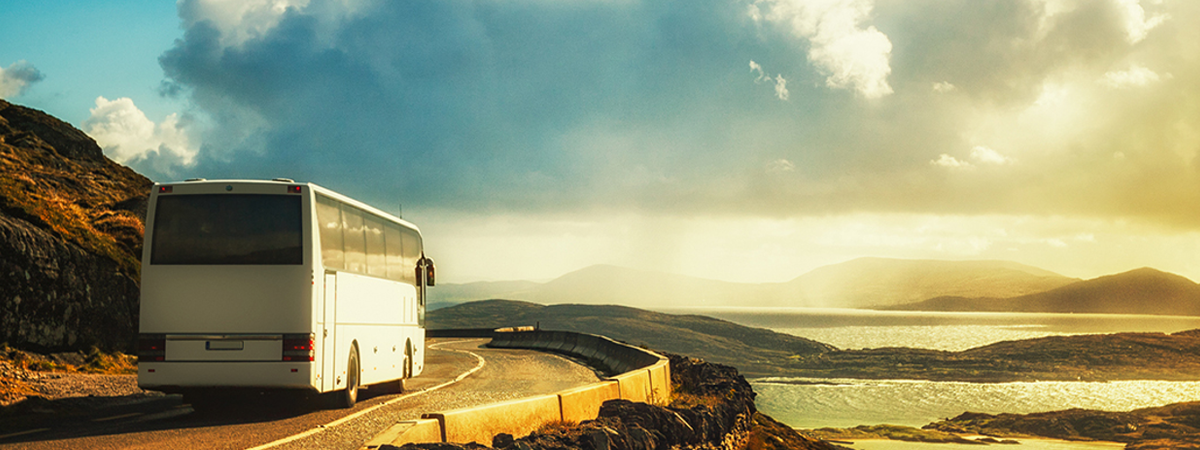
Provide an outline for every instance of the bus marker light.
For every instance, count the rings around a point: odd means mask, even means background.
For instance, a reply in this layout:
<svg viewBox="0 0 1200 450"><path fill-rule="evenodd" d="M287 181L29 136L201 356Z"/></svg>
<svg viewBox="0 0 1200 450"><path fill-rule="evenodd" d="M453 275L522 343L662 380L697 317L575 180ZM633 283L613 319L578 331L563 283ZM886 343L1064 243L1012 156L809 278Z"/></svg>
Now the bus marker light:
<svg viewBox="0 0 1200 450"><path fill-rule="evenodd" d="M160 186L159 189L159 193L172 193L173 191L173 186Z"/></svg>
<svg viewBox="0 0 1200 450"><path fill-rule="evenodd" d="M287 192L296 194L301 193L301 186L288 186L287 191Z"/></svg>

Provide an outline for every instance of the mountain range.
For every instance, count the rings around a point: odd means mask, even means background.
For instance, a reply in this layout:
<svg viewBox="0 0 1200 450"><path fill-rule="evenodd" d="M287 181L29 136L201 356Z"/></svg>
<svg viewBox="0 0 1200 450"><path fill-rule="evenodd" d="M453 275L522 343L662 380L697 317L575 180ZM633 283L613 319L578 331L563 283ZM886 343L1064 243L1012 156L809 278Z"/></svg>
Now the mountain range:
<svg viewBox="0 0 1200 450"><path fill-rule="evenodd" d="M1189 315L1200 315L1200 286L1185 277L1147 268L1086 280L1066 277L1040 268L1007 261L958 261L863 258L818 268L784 283L736 283L600 264L572 272L545 283L520 281L443 284L430 291L433 307L486 299L514 299L546 304L613 304L662 309L719 307L824 307L896 310L1042 312Z"/></svg>

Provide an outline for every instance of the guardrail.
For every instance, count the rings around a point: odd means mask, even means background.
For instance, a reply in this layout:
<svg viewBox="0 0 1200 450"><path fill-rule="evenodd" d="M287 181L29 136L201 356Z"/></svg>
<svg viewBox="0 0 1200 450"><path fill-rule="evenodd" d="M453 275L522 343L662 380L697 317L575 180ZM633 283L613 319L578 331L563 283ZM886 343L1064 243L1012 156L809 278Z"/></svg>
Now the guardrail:
<svg viewBox="0 0 1200 450"><path fill-rule="evenodd" d="M596 418L602 404L608 400L620 399L649 403L665 403L671 395L669 359L651 351L621 343L603 336L565 331L546 331L528 327L492 330L475 329L430 331L430 337L491 337L489 347L531 349L561 353L584 360L590 365L612 375L598 382L548 395L535 396L477 407L423 415L421 420L401 422L368 443L368 447L381 444L402 445L406 443L446 442L491 444L495 435L505 433L518 437L525 436L546 424L562 421L577 422Z"/></svg>

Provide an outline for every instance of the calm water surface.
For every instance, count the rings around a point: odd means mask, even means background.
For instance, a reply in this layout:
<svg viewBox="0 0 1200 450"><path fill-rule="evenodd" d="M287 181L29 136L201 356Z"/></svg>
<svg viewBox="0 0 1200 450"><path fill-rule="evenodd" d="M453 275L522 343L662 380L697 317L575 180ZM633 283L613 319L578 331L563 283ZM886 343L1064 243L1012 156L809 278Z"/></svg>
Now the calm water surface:
<svg viewBox="0 0 1200 450"><path fill-rule="evenodd" d="M889 423L917 427L966 412L1003 413L1030 413L1079 408L1122 411L1186 401L1200 401L1200 382L1127 381L1102 383L1085 382L966 383L901 380L867 380L792 378L752 379L760 410L795 428L846 427ZM908 347L958 351L1002 341L1064 335L1128 332L1175 332L1200 328L1200 317L1084 314L915 312L801 308L710 308L667 311L674 313L700 314L811 339L845 349L892 347ZM954 444L926 444L891 441L861 441L852 447L877 450L981 448ZM1046 440L1025 441L1020 448L1051 450L1113 449L1113 444L1080 443Z"/></svg>

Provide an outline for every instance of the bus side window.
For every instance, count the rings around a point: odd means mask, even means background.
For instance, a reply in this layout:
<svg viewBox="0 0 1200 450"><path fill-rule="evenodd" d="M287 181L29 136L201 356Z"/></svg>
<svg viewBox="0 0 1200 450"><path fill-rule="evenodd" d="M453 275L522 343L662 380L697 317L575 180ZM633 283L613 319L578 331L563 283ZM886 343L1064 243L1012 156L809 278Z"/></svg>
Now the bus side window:
<svg viewBox="0 0 1200 450"><path fill-rule="evenodd" d="M364 214L364 229L366 241L366 246L367 274L380 277L386 277L387 273L385 239L382 220L370 215Z"/></svg>
<svg viewBox="0 0 1200 450"><path fill-rule="evenodd" d="M414 230L403 228L401 230L403 246L403 257L405 269L405 281L415 285L419 282L418 273L418 260L421 256L422 251L420 237Z"/></svg>
<svg viewBox="0 0 1200 450"><path fill-rule="evenodd" d="M342 221L340 210L340 202L323 196L317 196L317 216L320 227L319 234L321 242L320 246L322 263L326 269L345 270L345 259L344 255Z"/></svg>
<svg viewBox="0 0 1200 450"><path fill-rule="evenodd" d="M366 275L366 254L363 218L362 212L356 208L343 205L342 213L344 228L344 237L346 270Z"/></svg>
<svg viewBox="0 0 1200 450"><path fill-rule="evenodd" d="M384 231L384 236L386 251L387 277L392 280L403 281L407 278L404 270L401 233L399 226L391 223L386 223Z"/></svg>

